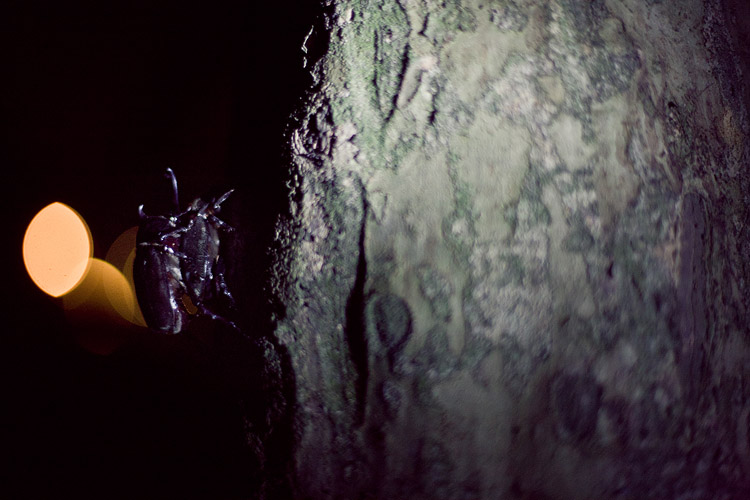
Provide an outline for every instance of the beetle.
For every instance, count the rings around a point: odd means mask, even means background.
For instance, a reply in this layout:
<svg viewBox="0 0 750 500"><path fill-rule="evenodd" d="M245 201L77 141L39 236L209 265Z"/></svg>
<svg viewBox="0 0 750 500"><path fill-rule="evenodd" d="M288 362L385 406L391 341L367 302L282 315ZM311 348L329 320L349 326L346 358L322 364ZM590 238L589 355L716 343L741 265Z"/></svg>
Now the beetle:
<svg viewBox="0 0 750 500"><path fill-rule="evenodd" d="M234 300L228 288L224 277L223 260L220 252L222 240L222 233L230 233L235 230L217 216L223 202L232 194L234 190L230 190L219 197L208 201L199 197L192 202L183 216L189 219L183 223L186 230L182 233L180 250L182 254L181 268L188 295L193 303L197 306L211 300L218 299L221 294L233 306Z"/></svg>
<svg viewBox="0 0 750 500"><path fill-rule="evenodd" d="M234 301L225 281L221 251L224 234L235 230L217 216L223 202L233 193L232 189L218 198L207 200L200 198L195 199L184 212L180 212L176 177L171 168L167 168L165 175L171 180L174 210L168 215L145 215L142 204L138 209L140 222L136 240L136 251L133 274L137 300L149 328L166 333L177 334L184 330L191 319L196 316L205 316L221 321L238 330L233 322L212 311L213 306L222 295L233 308Z"/></svg>

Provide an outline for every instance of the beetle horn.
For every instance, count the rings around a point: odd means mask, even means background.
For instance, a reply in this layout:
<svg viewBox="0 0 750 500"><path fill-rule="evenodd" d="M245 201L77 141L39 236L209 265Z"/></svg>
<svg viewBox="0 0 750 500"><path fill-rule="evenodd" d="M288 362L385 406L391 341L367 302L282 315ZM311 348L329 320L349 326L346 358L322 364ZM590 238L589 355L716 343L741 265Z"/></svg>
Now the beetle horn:
<svg viewBox="0 0 750 500"><path fill-rule="evenodd" d="M140 219L144 219L147 217L145 213L143 211L143 204L140 204L138 208L138 215Z"/></svg>
<svg viewBox="0 0 750 500"><path fill-rule="evenodd" d="M165 176L171 180L173 193L173 202L175 213L179 213L179 208L178 187L176 177L173 171L169 166L166 170Z"/></svg>

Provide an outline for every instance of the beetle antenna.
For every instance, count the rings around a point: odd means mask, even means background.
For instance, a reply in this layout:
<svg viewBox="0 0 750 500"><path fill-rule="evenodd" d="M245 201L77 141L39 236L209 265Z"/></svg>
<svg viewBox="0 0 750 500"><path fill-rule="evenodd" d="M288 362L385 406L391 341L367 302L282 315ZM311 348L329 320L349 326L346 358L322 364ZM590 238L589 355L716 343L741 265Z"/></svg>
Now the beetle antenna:
<svg viewBox="0 0 750 500"><path fill-rule="evenodd" d="M173 196L173 202L175 213L179 213L179 206L178 189L176 177L173 171L170 167L167 167L165 175L166 177L170 178L172 184Z"/></svg>

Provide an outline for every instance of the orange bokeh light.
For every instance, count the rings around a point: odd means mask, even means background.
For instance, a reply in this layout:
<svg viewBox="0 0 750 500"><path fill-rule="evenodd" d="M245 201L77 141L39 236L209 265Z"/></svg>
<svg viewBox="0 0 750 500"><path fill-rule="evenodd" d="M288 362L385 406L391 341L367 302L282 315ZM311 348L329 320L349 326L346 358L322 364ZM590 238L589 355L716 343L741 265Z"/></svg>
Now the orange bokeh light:
<svg viewBox="0 0 750 500"><path fill-rule="evenodd" d="M42 209L30 222L23 240L23 259L28 273L36 285L46 293L54 297L59 297L73 289L83 280L89 268L93 250L92 238L89 229L82 217L74 210L63 203L55 202Z"/></svg>
<svg viewBox="0 0 750 500"><path fill-rule="evenodd" d="M108 296L113 305L123 317L132 323L145 327L146 325L136 299L133 275L133 264L135 259L136 241L138 227L136 226L125 231L113 242L108 251L105 260L114 266L122 274L116 279L110 279L111 283L107 290Z"/></svg>
<svg viewBox="0 0 750 500"><path fill-rule="evenodd" d="M145 326L145 322L139 309L133 289L121 271L108 262L93 257L90 270L79 286L62 298L63 307L71 313L71 317L79 316L83 320L97 318L115 321L120 317L131 323L141 326Z"/></svg>
<svg viewBox="0 0 750 500"><path fill-rule="evenodd" d="M55 202L42 209L30 222L23 241L23 259L30 277L39 288L49 295L62 298L62 305L75 321L116 321L118 316L138 326L145 326L145 322L138 306L132 280L132 273L137 227L130 229L121 235L109 250L107 257L108 262L93 257L92 237L87 225L81 216L70 207L62 203Z"/></svg>

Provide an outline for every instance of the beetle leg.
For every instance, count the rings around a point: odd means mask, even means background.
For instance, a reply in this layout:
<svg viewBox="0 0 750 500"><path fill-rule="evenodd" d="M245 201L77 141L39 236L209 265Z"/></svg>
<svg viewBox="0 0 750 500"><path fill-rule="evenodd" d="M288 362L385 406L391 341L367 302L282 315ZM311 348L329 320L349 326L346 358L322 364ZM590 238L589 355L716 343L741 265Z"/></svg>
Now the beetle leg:
<svg viewBox="0 0 750 500"><path fill-rule="evenodd" d="M153 247L158 249L164 252L175 256L182 259L189 257L182 252L175 250L167 245L159 243L146 242L142 242L138 244L138 246L149 247Z"/></svg>
<svg viewBox="0 0 750 500"><path fill-rule="evenodd" d="M220 206L234 191L234 189L231 189L225 193L214 202L213 206L213 210L216 211L220 210Z"/></svg>
<svg viewBox="0 0 750 500"><path fill-rule="evenodd" d="M215 289L215 293L223 295L227 300L231 309L236 309L236 302L227 285L224 273L225 269L224 268L223 259L218 258L213 267L212 279Z"/></svg>
<svg viewBox="0 0 750 500"><path fill-rule="evenodd" d="M159 238L162 242L168 238L173 237L179 237L183 233L187 232L192 227L193 221L189 221L191 222L186 226L177 228L174 230L164 234L160 235Z"/></svg>
<svg viewBox="0 0 750 500"><path fill-rule="evenodd" d="M239 327L232 321L227 319L220 315L214 313L207 308L202 304L197 305L199 315L207 316L214 320L219 321L239 332L242 333Z"/></svg>
<svg viewBox="0 0 750 500"><path fill-rule="evenodd" d="M227 223L216 216L216 215L210 214L206 215L207 220L209 220L218 227L226 231L231 232L235 230L235 228L231 226Z"/></svg>

